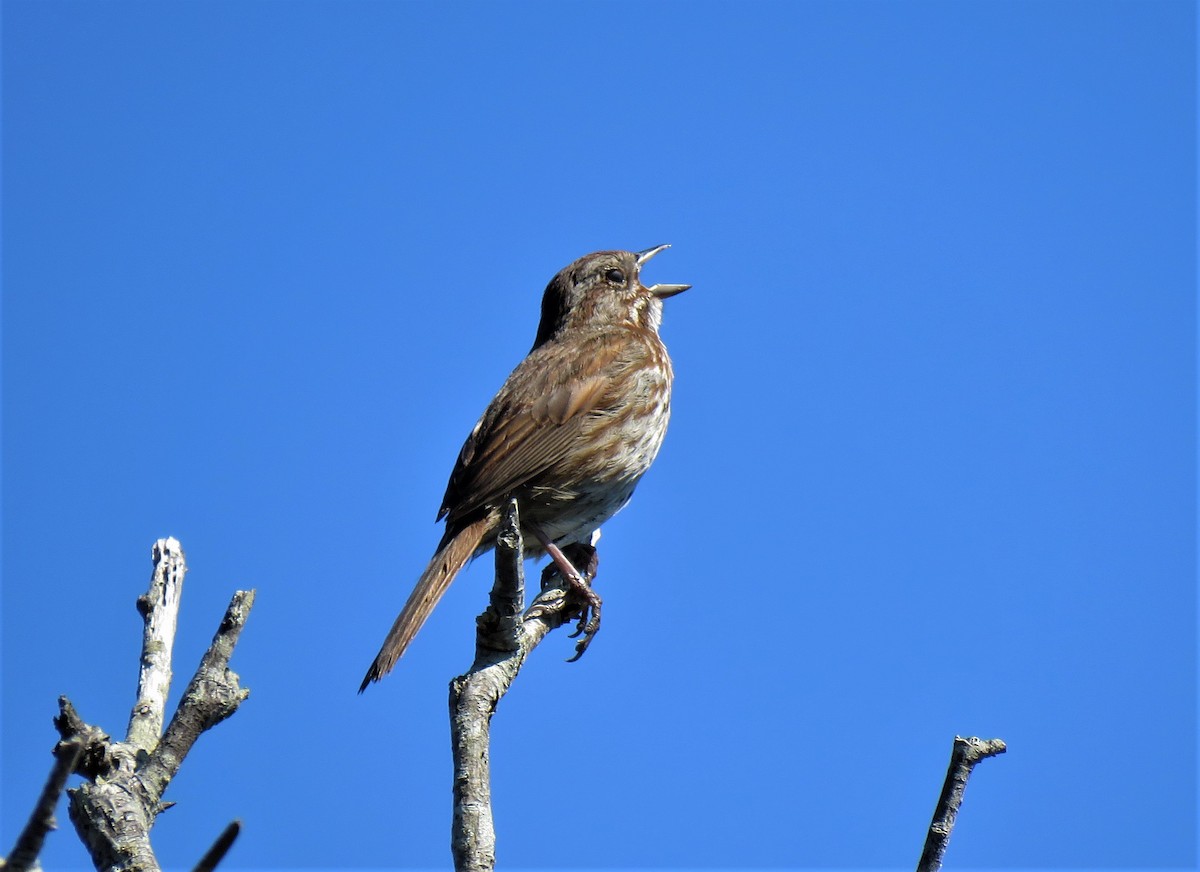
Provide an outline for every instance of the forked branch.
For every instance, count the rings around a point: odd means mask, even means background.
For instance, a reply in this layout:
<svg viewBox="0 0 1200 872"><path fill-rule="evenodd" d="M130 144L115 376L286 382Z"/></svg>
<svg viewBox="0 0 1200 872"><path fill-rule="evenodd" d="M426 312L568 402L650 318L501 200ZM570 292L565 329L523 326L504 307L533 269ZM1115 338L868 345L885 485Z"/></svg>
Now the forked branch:
<svg viewBox="0 0 1200 872"><path fill-rule="evenodd" d="M233 713L248 694L228 663L254 600L254 591L237 592L164 734L162 727L172 668L172 651L186 563L179 542L172 538L157 541L153 550L154 569L149 590L136 601L144 623L137 696L124 741L113 741L99 728L84 721L66 696L59 698L60 712L54 723L62 739L55 752L61 761L70 756L70 770L87 780L82 786L69 790L69 815L97 870L153 872L160 868L150 844L149 833L158 813L169 806L161 796L199 735ZM229 828L206 857L209 869L227 850L238 830Z"/></svg>

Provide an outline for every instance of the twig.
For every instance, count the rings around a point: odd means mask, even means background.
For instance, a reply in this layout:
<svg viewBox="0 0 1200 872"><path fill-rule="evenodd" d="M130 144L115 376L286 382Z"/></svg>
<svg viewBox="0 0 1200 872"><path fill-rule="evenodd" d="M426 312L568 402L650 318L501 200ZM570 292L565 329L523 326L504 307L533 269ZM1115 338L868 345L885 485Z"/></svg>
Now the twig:
<svg viewBox="0 0 1200 872"><path fill-rule="evenodd" d="M516 501L507 506L495 546L496 576L488 609L478 618L475 660L470 670L450 683L450 710L454 768L453 795L452 851L457 872L489 872L495 867L495 836L490 797L490 721L500 701L517 676L527 656L549 632L567 622L581 607L559 575L544 575L542 591L522 617L524 602L523 552Z"/></svg>
<svg viewBox="0 0 1200 872"><path fill-rule="evenodd" d="M229 661L254 601L255 591L238 591L233 596L221 624L190 683L161 741L151 753L141 772L141 779L157 802L200 734L233 714L243 700L249 696L249 690L240 688L238 675L228 668Z"/></svg>
<svg viewBox="0 0 1200 872"><path fill-rule="evenodd" d="M26 825L20 834L6 861L0 861L5 872L24 872L38 868L37 860L47 834L57 828L54 811L68 778L73 772L84 751L84 741L76 739L59 745L55 750L56 759L42 792Z"/></svg>
<svg viewBox="0 0 1200 872"><path fill-rule="evenodd" d="M983 740L975 737L965 738L955 736L952 755L944 785L934 813L922 854L916 872L937 872L941 866L963 797L967 782L975 765L982 760L1006 752L1006 744L1000 739Z"/></svg>
<svg viewBox="0 0 1200 872"><path fill-rule="evenodd" d="M148 591L137 599L137 608L143 618L144 626L137 699L131 713L126 741L148 753L155 747L162 733L164 713L172 675L172 655L184 578L187 569L184 554L178 540L172 537L156 541L153 550L154 571Z"/></svg>
<svg viewBox="0 0 1200 872"><path fill-rule="evenodd" d="M60 712L54 720L54 724L62 739L53 752L58 755L67 745L78 741L83 747L83 753L77 760L73 769L74 773L93 781L116 768L111 758L110 752L113 745L110 741L110 737L100 729L83 721L67 696L60 696L58 700Z"/></svg>
<svg viewBox="0 0 1200 872"><path fill-rule="evenodd" d="M222 860L233 844L240 832L241 824L239 820L234 820L225 828L214 843L200 860L194 868L192 872L212 872Z"/></svg>

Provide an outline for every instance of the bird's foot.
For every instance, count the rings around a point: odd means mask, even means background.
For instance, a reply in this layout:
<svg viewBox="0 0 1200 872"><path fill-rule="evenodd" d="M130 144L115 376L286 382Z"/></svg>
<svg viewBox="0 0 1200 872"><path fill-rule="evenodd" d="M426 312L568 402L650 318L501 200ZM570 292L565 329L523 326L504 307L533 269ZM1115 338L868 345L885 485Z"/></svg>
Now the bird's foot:
<svg viewBox="0 0 1200 872"><path fill-rule="evenodd" d="M580 615L575 632L571 633L569 638L578 638L575 654L566 662L573 662L579 659L588 648L599 629L601 621L601 612L602 600L586 582L581 581L577 587L572 580L573 591L583 597L586 601L580 610Z"/></svg>
<svg viewBox="0 0 1200 872"><path fill-rule="evenodd" d="M580 603L578 607L579 616L575 632L569 637L580 639L576 644L576 652L567 662L573 662L579 659L588 648L599 629L601 621L602 598L592 589L590 582L596 575L599 559L595 547L585 543L573 543L560 550L553 542L546 540L541 543L553 560L543 571L541 588L546 589L554 584L554 577L559 576L567 585L569 594ZM577 568L583 567L582 574Z"/></svg>

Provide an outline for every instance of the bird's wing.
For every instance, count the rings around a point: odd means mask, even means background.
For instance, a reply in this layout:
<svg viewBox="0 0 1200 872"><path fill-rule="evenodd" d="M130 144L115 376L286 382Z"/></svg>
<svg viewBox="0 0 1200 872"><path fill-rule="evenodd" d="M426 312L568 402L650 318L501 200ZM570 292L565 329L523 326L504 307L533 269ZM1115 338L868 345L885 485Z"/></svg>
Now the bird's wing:
<svg viewBox="0 0 1200 872"><path fill-rule="evenodd" d="M617 407L620 397L619 385L630 364L630 343L608 341L601 335L581 345L577 340L568 350L557 344L544 345L529 354L508 378L464 444L450 478L438 518L448 516L448 526L497 501L546 472L565 456L579 437L589 414Z"/></svg>

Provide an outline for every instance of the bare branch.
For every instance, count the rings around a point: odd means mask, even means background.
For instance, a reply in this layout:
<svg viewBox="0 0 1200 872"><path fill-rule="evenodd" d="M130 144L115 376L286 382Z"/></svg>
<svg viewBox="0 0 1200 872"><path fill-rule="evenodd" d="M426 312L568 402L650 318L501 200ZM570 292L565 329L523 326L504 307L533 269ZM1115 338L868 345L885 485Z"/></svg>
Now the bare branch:
<svg viewBox="0 0 1200 872"><path fill-rule="evenodd" d="M68 698L64 696L59 698L60 712L54 723L63 739L56 750L73 741L81 742L85 751L75 764L75 771L92 782L67 791L69 816L96 869L155 872L159 867L149 842L149 829L158 810L150 800L137 776L139 754L144 759L145 753L126 743L113 741L99 728L83 721Z"/></svg>
<svg viewBox="0 0 1200 872"><path fill-rule="evenodd" d="M107 743L102 750L98 747L88 748L102 763L100 780L67 791L69 799L68 812L77 833L91 856L94 867L112 872L157 872L160 868L149 841L149 831L159 809L147 794L137 774L138 750L125 743ZM98 728L84 723L83 736L96 736Z"/></svg>
<svg viewBox="0 0 1200 872"><path fill-rule="evenodd" d="M498 532L496 551L496 580L490 595L490 607L479 617L476 662L479 663L479 644L498 651L511 652L518 650L521 615L524 608L523 542L519 527L516 500L511 500Z"/></svg>
<svg viewBox="0 0 1200 872"><path fill-rule="evenodd" d="M450 708L452 729L454 778L453 782L454 804L452 827L452 849L456 869L492 869L495 863L494 848L495 837L490 800L490 718L503 691L472 680L481 670L505 661L512 655L522 657L519 641L519 617L524 606L523 548L518 524L516 504L515 499L509 503L499 529L495 550L496 574L488 609L477 618L476 660L468 674L455 679L450 685Z"/></svg>
<svg viewBox="0 0 1200 872"><path fill-rule="evenodd" d="M69 776L73 773L85 747L82 740L74 739L55 748L56 759L46 783L27 824L20 834L6 861L0 859L0 866L7 872L25 872L39 868L37 859L43 846L46 835L57 827L54 815L55 808Z"/></svg>
<svg viewBox="0 0 1200 872"><path fill-rule="evenodd" d="M233 714L243 700L249 696L249 690L241 688L237 674L230 670L228 664L255 598L255 591L238 591L234 595L211 645L204 655L162 739L151 753L141 772L141 779L156 802L161 796L200 734Z"/></svg>
<svg viewBox="0 0 1200 872"><path fill-rule="evenodd" d="M59 696L60 713L54 720L54 724L62 740L55 749L54 753L58 754L65 745L77 741L83 745L83 753L74 766L73 772L93 781L105 775L115 767L110 757L110 737L100 729L83 721L71 702L66 696Z"/></svg>
<svg viewBox="0 0 1200 872"><path fill-rule="evenodd" d="M227 665L254 599L254 592L237 591L214 638L161 740L162 714L171 674L171 659L180 587L186 568L178 541L166 538L154 546L155 569L148 592L137 601L145 622L138 699L129 722L129 741L113 742L102 730L85 722L66 697L60 698L60 713L54 723L63 739L58 748L75 741L83 748L72 766L90 782L68 791L70 817L96 868L112 872L156 872L160 868L150 844L149 833L157 815L171 804L162 802L163 793L199 734L232 714L248 695ZM227 842L219 840L207 856L218 862L237 830L226 829Z"/></svg>
<svg viewBox="0 0 1200 872"><path fill-rule="evenodd" d="M478 618L475 660L470 670L450 683L450 708L454 769L453 794L452 851L457 872L486 872L495 866L495 837L490 798L490 721L501 699L515 679L526 657L550 631L564 624L582 607L561 576L549 570L542 578L543 591L523 616L524 600L523 552L516 501L509 501L495 545L496 575L488 609ZM594 574L594 563L589 563L589 575Z"/></svg>
<svg viewBox="0 0 1200 872"><path fill-rule="evenodd" d="M154 566L149 590L137 599L137 608L143 618L144 626L137 699L131 713L126 741L147 753L153 749L161 736L167 697L172 676L172 654L183 583L187 567L182 547L177 539L171 537L155 542L152 553Z"/></svg>
<svg viewBox="0 0 1200 872"><path fill-rule="evenodd" d="M193 872L213 872L229 851L240 832L241 824L239 820L234 820L224 829L217 839L193 869Z"/></svg>
<svg viewBox="0 0 1200 872"><path fill-rule="evenodd" d="M1006 752L1006 744L1000 739L983 740L975 737L965 738L955 736L951 760L940 798L937 804L916 872L936 872L940 869L957 814L962 802L967 782L975 765L982 760Z"/></svg>

